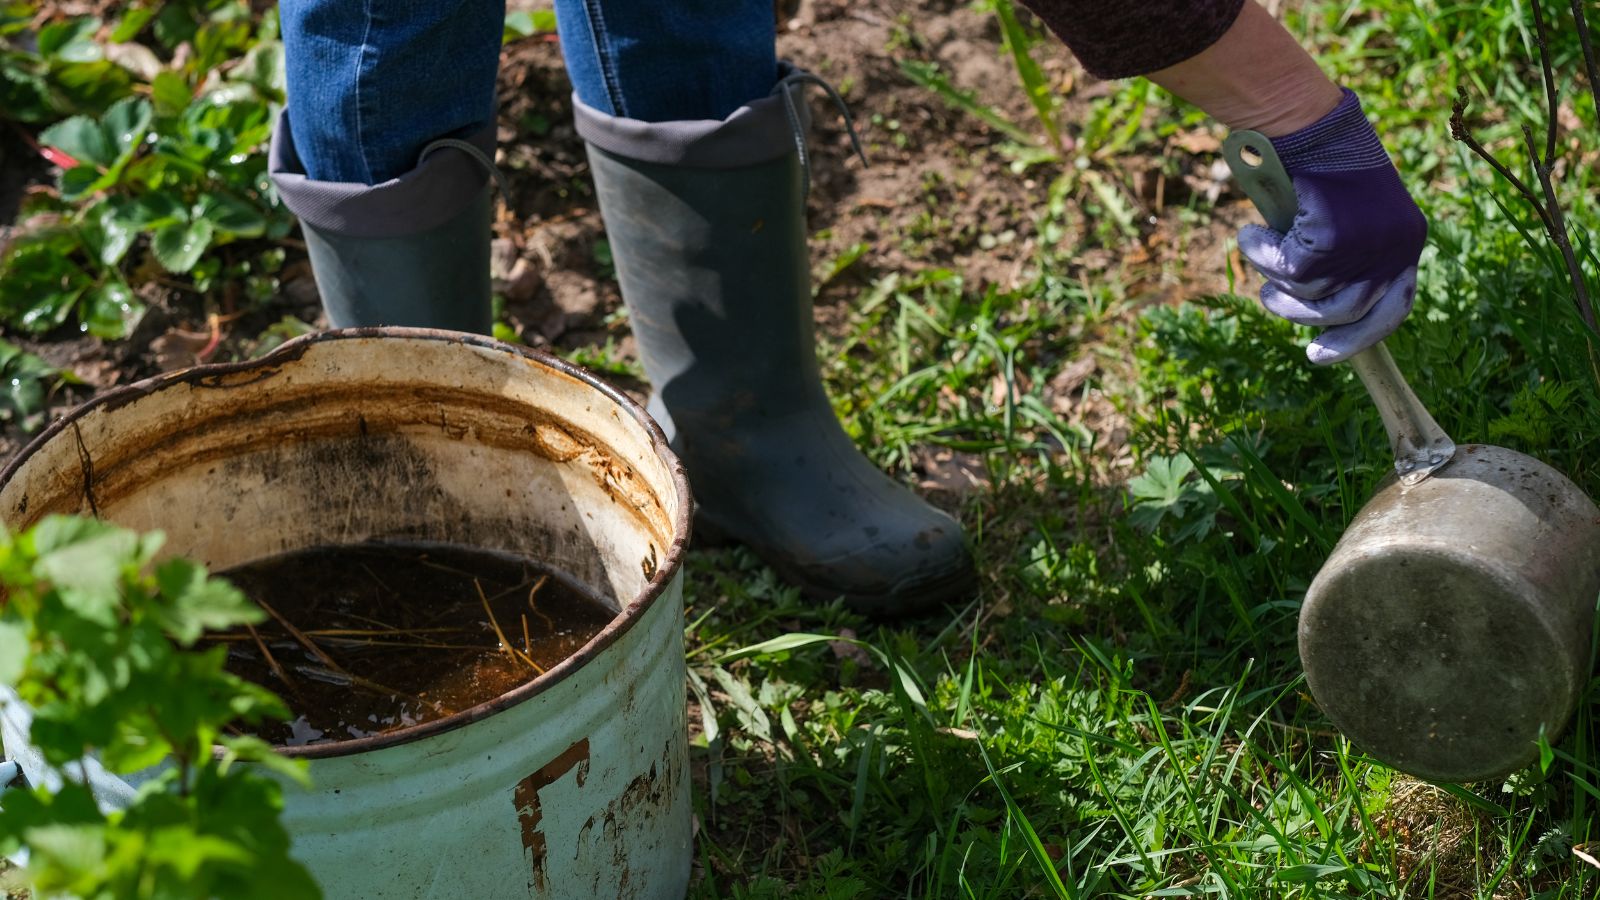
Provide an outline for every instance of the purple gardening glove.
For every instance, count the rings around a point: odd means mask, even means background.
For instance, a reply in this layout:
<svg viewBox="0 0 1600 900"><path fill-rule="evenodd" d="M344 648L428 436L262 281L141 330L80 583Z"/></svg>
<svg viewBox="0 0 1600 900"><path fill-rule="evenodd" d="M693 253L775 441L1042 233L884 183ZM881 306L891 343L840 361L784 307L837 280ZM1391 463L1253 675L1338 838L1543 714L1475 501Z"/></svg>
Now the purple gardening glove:
<svg viewBox="0 0 1600 900"><path fill-rule="evenodd" d="M1358 97L1347 88L1339 105L1324 118L1292 134L1272 139L1272 144L1292 180L1300 207L1293 227L1286 235L1259 225L1245 225L1238 237L1241 252L1267 280L1260 295L1268 311L1296 323L1324 329L1306 350L1313 364L1337 363L1369 347L1393 332L1411 310L1416 284L1417 264L1427 233L1427 221L1408 194L1377 135L1364 116Z"/></svg>

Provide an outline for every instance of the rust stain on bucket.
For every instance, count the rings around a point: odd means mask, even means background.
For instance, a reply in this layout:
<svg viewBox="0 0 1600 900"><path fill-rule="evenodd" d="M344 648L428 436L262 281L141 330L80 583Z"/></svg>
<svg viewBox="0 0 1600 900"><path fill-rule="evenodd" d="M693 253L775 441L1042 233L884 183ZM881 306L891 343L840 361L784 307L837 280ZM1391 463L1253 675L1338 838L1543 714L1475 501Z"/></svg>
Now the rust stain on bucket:
<svg viewBox="0 0 1600 900"><path fill-rule="evenodd" d="M531 863L533 887L540 892L546 891L546 864L548 852L547 837L540 827L543 816L539 792L576 768L576 783L581 788L587 779L590 757L589 740L585 737L573 744L547 764L518 783L514 792L514 800L522 831L523 846L528 852Z"/></svg>
<svg viewBox="0 0 1600 900"><path fill-rule="evenodd" d="M687 771L687 748L681 741L668 741L646 771L641 772L630 781L619 796L609 803L599 817L590 816L578 832L578 846L582 847L592 840L595 845L611 847L610 876L619 895L625 895L631 884L632 870L626 848L637 844L642 836L629 830L670 815L676 785L671 773ZM598 893L604 886L597 882L593 889ZM599 830L598 836L590 833L595 829Z"/></svg>

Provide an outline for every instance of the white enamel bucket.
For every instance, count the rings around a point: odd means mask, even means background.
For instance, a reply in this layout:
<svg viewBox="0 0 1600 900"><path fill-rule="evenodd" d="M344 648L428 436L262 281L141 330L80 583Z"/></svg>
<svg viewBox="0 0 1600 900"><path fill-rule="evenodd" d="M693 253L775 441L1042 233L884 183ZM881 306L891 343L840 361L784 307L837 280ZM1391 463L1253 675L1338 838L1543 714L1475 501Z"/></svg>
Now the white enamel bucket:
<svg viewBox="0 0 1600 900"><path fill-rule="evenodd" d="M0 517L17 531L52 513L96 515L125 527L166 532L165 553L196 559L214 571L309 546L372 540L438 541L526 556L569 574L618 609L617 617L578 653L517 690L448 718L360 740L284 749L309 761L313 790L288 787L284 817L294 848L332 900L390 898L682 898L692 854L680 565L689 534L691 504L685 475L658 428L634 402L575 366L534 351L455 332L385 328L336 331L298 338L259 360L172 372L98 397L53 425L0 472ZM28 709L0 688L0 736L5 752L33 782L54 778L25 744ZM131 783L88 767L104 802L131 796Z"/></svg>

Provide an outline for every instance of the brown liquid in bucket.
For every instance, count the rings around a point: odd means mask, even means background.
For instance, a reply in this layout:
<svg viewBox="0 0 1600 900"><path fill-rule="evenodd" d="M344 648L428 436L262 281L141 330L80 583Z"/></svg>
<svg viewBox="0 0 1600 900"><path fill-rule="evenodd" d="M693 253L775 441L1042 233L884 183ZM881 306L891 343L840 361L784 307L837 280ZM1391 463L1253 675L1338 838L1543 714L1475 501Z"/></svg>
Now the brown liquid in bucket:
<svg viewBox="0 0 1600 900"><path fill-rule="evenodd" d="M275 744L293 746L357 739L440 718L491 700L535 678L581 648L616 615L584 589L524 558L447 545L375 543L362 545L317 547L263 559L220 573L270 613L267 622L222 636L229 644L228 670L277 692L291 708L291 721L264 723L257 734Z"/></svg>

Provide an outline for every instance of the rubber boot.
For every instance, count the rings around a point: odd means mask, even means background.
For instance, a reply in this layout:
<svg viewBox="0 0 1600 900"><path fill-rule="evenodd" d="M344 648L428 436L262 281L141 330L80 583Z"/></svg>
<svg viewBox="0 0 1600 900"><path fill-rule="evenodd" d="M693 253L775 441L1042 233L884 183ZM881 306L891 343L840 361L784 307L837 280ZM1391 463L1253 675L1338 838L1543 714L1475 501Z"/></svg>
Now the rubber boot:
<svg viewBox="0 0 1600 900"><path fill-rule="evenodd" d="M696 528L740 541L810 596L830 600L841 595L853 609L884 617L914 612L960 597L973 586L973 568L959 524L871 465L842 430L822 387L815 351L799 144L806 124L776 95L743 107L724 121L649 123L612 117L577 102L578 132L584 137L616 270L646 373L655 388L649 407L686 466L697 503Z"/></svg>
<svg viewBox="0 0 1600 900"><path fill-rule="evenodd" d="M333 327L392 325L434 328L488 334L492 326L489 259L491 214L492 130L469 141L449 140L435 142L424 149L414 170L377 185L312 181L307 177L294 151L288 116L280 116L272 142L268 169L286 205L300 220L323 306Z"/></svg>

